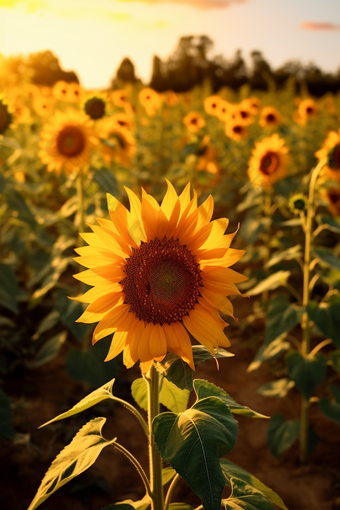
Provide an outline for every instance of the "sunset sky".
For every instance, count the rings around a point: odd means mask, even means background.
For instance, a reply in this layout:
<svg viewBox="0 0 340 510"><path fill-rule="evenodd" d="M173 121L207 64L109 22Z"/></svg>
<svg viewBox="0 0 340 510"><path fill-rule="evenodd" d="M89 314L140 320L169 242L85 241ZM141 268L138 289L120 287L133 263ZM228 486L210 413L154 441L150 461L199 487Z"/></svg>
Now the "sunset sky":
<svg viewBox="0 0 340 510"><path fill-rule="evenodd" d="M248 58L249 52L255 49L262 51L265 57L274 68L292 59L307 63L312 61L324 70L334 72L340 67L340 0L245 0L12 0L0 0L0 53L6 56L13 54L34 52L50 49L59 57L62 67L66 70L75 70L85 88L106 87L123 58L128 55L134 63L137 75L145 81L150 79L152 60L154 53L163 59L167 58L175 48L179 37L183 35L208 35L215 43L211 55L223 54L227 59L232 58L237 49L242 49L244 57Z"/></svg>

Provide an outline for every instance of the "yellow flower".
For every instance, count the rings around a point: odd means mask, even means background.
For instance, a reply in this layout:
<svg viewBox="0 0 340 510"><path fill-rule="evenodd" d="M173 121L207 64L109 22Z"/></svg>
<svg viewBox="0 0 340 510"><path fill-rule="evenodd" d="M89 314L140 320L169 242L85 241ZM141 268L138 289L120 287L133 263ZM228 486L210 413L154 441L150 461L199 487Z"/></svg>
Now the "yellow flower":
<svg viewBox="0 0 340 510"><path fill-rule="evenodd" d="M41 133L41 140L39 144L41 149L38 154L43 163L47 164L47 170L51 171L55 170L59 174L63 168L68 174L83 167L89 162L92 148L98 141L93 132L91 119L82 112L69 109L64 112L57 111L55 115L50 122L45 125Z"/></svg>
<svg viewBox="0 0 340 510"><path fill-rule="evenodd" d="M203 117L197 112L194 111L189 113L183 118L184 125L185 124L189 131L193 132L197 132L198 131L205 126L205 121Z"/></svg>
<svg viewBox="0 0 340 510"><path fill-rule="evenodd" d="M261 112L260 117L259 124L263 127L277 127L282 121L281 115L280 114L276 108L269 106L268 107L264 107Z"/></svg>
<svg viewBox="0 0 340 510"><path fill-rule="evenodd" d="M335 216L340 216L340 186L328 186L330 187L320 189L320 194L323 199L328 203L328 208L332 215Z"/></svg>
<svg viewBox="0 0 340 510"><path fill-rule="evenodd" d="M207 97L204 101L204 107L206 112L210 115L218 116L219 112L219 106L221 99L219 96L214 95Z"/></svg>
<svg viewBox="0 0 340 510"><path fill-rule="evenodd" d="M314 100L312 99L307 99L300 101L298 105L298 111L294 113L293 118L296 122L302 125L303 125L308 121L316 118L317 116L318 109L316 104Z"/></svg>
<svg viewBox="0 0 340 510"><path fill-rule="evenodd" d="M93 233L81 234L88 245L76 250L79 255L75 260L89 269L78 274L75 278L94 287L76 299L89 305L78 321L88 323L98 322L93 335L93 343L114 333L106 361L112 359L123 351L124 364L129 368L140 360L142 373L146 373L154 360L161 361L169 351L175 353L194 369L192 349L189 332L215 356L214 347L227 347L231 344L223 331L227 324L220 317L219 310L233 317L233 308L226 296L240 293L235 284L248 279L229 268L240 259L244 252L230 248L231 242L236 233L224 235L229 220L223 218L211 222L214 204L211 196L197 208L197 194L190 200L190 183L179 197L169 181L168 189L160 207L155 199L143 190L141 201L131 190L126 188L130 203L130 212L114 197L108 195L108 205L111 221L98 218L99 226L92 226Z"/></svg>
<svg viewBox="0 0 340 510"><path fill-rule="evenodd" d="M139 101L144 108L145 108L146 112L149 116L154 116L161 103L161 97L156 91L149 87L146 87L139 92L138 97Z"/></svg>
<svg viewBox="0 0 340 510"><path fill-rule="evenodd" d="M33 100L32 105L34 110L37 115L42 117L49 116L54 112L55 99L52 97L37 95Z"/></svg>
<svg viewBox="0 0 340 510"><path fill-rule="evenodd" d="M58 81L53 87L52 93L57 100L68 102L75 102L79 101L81 91L79 83L69 83L62 81Z"/></svg>
<svg viewBox="0 0 340 510"><path fill-rule="evenodd" d="M338 132L334 131L329 132L327 137L321 149L314 154L320 160L324 158L328 158L328 164L321 170L320 174L327 179L333 180L339 182L340 182L340 128Z"/></svg>
<svg viewBox="0 0 340 510"><path fill-rule="evenodd" d="M102 119L98 127L98 134L102 142L101 147L103 158L109 163L115 160L119 162L124 166L129 166L131 158L135 153L135 140L128 128L121 125L123 121L119 120L119 116Z"/></svg>
<svg viewBox="0 0 340 510"><path fill-rule="evenodd" d="M290 160L289 152L288 148L284 146L285 141L278 136L278 134L273 134L272 136L266 138L261 141L256 143L252 152L252 156L249 162L248 175L254 186L261 186L270 188L272 184L285 177L288 173L288 168Z"/></svg>
<svg viewBox="0 0 340 510"><path fill-rule="evenodd" d="M205 171L214 175L218 176L219 172L219 168L217 162L217 155L215 147L210 143L210 138L207 134L203 139L196 153L198 160L195 169L198 171Z"/></svg>
<svg viewBox="0 0 340 510"><path fill-rule="evenodd" d="M168 106L176 106L178 102L178 95L174 92L170 90L165 92L164 91L163 95L165 102Z"/></svg>
<svg viewBox="0 0 340 510"><path fill-rule="evenodd" d="M125 107L128 103L128 99L127 94L124 90L116 90L111 93L111 98L114 105L121 108L125 108Z"/></svg>
<svg viewBox="0 0 340 510"><path fill-rule="evenodd" d="M217 110L216 115L222 122L226 122L228 119L229 114L231 105L227 101L220 99L218 104L217 106Z"/></svg>
<svg viewBox="0 0 340 510"><path fill-rule="evenodd" d="M247 125L251 124L254 120L249 103L245 100L238 104L230 104L228 114L228 118L227 122L231 121L233 123L242 123L243 125Z"/></svg>
<svg viewBox="0 0 340 510"><path fill-rule="evenodd" d="M261 100L255 96L254 96L245 100L248 104L248 106L252 114L255 115L258 113L261 107Z"/></svg>
<svg viewBox="0 0 340 510"><path fill-rule="evenodd" d="M241 121L228 121L225 127L225 132L228 137L236 141L240 141L242 139L247 137L248 135L248 130L246 125Z"/></svg>
<svg viewBox="0 0 340 510"><path fill-rule="evenodd" d="M8 128L12 128L13 126L13 113L14 113L12 109L5 99L0 95L0 135L2 135Z"/></svg>

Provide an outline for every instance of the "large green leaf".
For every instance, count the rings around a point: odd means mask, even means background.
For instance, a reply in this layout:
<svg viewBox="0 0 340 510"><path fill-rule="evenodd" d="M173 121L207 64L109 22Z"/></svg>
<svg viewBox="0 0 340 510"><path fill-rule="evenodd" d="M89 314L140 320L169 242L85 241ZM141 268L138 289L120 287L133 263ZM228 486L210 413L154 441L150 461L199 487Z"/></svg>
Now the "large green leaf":
<svg viewBox="0 0 340 510"><path fill-rule="evenodd" d="M17 211L18 215L18 219L19 219L27 223L32 227L36 227L36 222L34 214L30 208L27 204L24 198L18 191L12 188L6 192L7 199L10 209Z"/></svg>
<svg viewBox="0 0 340 510"><path fill-rule="evenodd" d="M92 420L83 426L76 435L68 446L65 447L52 463L41 483L36 495L30 505L28 510L34 510L44 502L48 497L65 484L80 474L93 465L103 448L112 444L116 441L116 437L112 440L107 440L103 437L101 432L103 426L107 419L100 417Z"/></svg>
<svg viewBox="0 0 340 510"><path fill-rule="evenodd" d="M169 463L201 499L205 510L219 510L223 491L225 484L225 480L220 466L219 459L231 451L236 442L238 427L229 409L220 398L210 397L198 401L189 409L183 413L178 414L172 413L162 413L153 420L153 430L157 447L165 461Z"/></svg>
<svg viewBox="0 0 340 510"><path fill-rule="evenodd" d="M266 278L260 282L251 290L247 291L247 295L250 296L256 295L268 290L273 290L280 286L284 285L287 281L290 275L290 271L285 271L281 270L274 273Z"/></svg>
<svg viewBox="0 0 340 510"><path fill-rule="evenodd" d="M323 381L325 379L327 366L325 357L322 353L318 353L313 356L304 356L297 352L290 352L287 356L287 364L290 378L294 381L298 389L307 401L311 398L317 388Z"/></svg>
<svg viewBox="0 0 340 510"><path fill-rule="evenodd" d="M332 401L325 397L322 397L319 402L319 406L321 410L326 417L340 425L340 402L334 401Z"/></svg>
<svg viewBox="0 0 340 510"><path fill-rule="evenodd" d="M268 418L268 417L253 410L248 407L239 404L222 389L209 382L205 380L199 379L194 379L194 389L197 396L197 400L201 400L208 397L218 397L228 406L232 413L241 414L253 418Z"/></svg>
<svg viewBox="0 0 340 510"><path fill-rule="evenodd" d="M183 412L187 407L190 392L188 390L179 388L174 384L160 375L160 386L159 399L160 403L175 413ZM147 383L144 378L139 378L134 380L131 387L132 395L139 406L143 409L147 411L148 407L147 392Z"/></svg>
<svg viewBox="0 0 340 510"><path fill-rule="evenodd" d="M280 295L271 300L268 306L266 317L266 335L265 340L267 345L268 344L273 341L282 334L290 330L299 323L304 309L294 304L290 304L287 297Z"/></svg>
<svg viewBox="0 0 340 510"><path fill-rule="evenodd" d="M319 218L318 219L320 224L324 225L329 230L336 233L340 233L340 223L337 221L332 217L321 216L323 217Z"/></svg>
<svg viewBox="0 0 340 510"><path fill-rule="evenodd" d="M10 402L6 394L0 389L0 437L8 438L12 438L15 436L15 432L13 428L12 421Z"/></svg>
<svg viewBox="0 0 340 510"><path fill-rule="evenodd" d="M231 485L231 480L235 478L241 480L251 488L251 492L254 489L261 492L265 497L268 500L273 504L284 510L288 510L281 497L268 487L252 474L236 465L228 460L223 458L220 462L223 473L227 481L228 485Z"/></svg>
<svg viewBox="0 0 340 510"><path fill-rule="evenodd" d="M291 247L286 250L277 252L275 252L266 264L265 267L269 268L278 263L284 260L292 260L297 258L298 257L302 256L301 247L301 245L298 245Z"/></svg>
<svg viewBox="0 0 340 510"><path fill-rule="evenodd" d="M267 345L266 344L262 345L251 364L249 366L247 370L249 372L253 371L259 368L264 361L268 361L277 357L284 352L290 349L290 343L287 341L285 339L286 334L284 333Z"/></svg>
<svg viewBox="0 0 340 510"><path fill-rule="evenodd" d="M268 445L270 450L273 455L277 458L295 442L299 435L300 428L300 424L299 420L295 420L287 421L283 415L279 414L274 414L271 418L269 422L267 437L268 441Z"/></svg>
<svg viewBox="0 0 340 510"><path fill-rule="evenodd" d="M117 510L117 506L120 510L120 506L122 506L121 510L125 510L123 506L123 504L127 506L129 510L147 510L151 505L151 498L146 494L141 500L135 501L128 499L118 503L108 506L101 510L109 510L112 508L115 510Z"/></svg>
<svg viewBox="0 0 340 510"><path fill-rule="evenodd" d="M256 392L267 397L284 398L287 394L290 389L295 385L294 381L290 380L287 378L282 378L277 380L266 383L259 388L258 388Z"/></svg>
<svg viewBox="0 0 340 510"><path fill-rule="evenodd" d="M318 303L315 301L309 301L307 308L308 314L311 320L313 320L318 328L327 338L331 338L335 345L340 349L340 337L339 333L340 329L340 296L334 295L329 298L328 303Z"/></svg>
<svg viewBox="0 0 340 510"><path fill-rule="evenodd" d="M162 362L157 364L158 371L177 386L182 389L187 389L191 392L193 389L193 376L194 372L187 363L183 361L180 357L172 353L168 353ZM202 345L192 345L193 353L193 358L195 366L207 360L210 360L214 358L208 349ZM219 347L215 353L216 358L221 358L232 357L235 355Z"/></svg>
<svg viewBox="0 0 340 510"><path fill-rule="evenodd" d="M226 510L275 510L275 508L263 494L263 493L252 487L242 480L233 477L230 481L231 491L230 497L221 501Z"/></svg>
<svg viewBox="0 0 340 510"><path fill-rule="evenodd" d="M45 423L38 428L40 428L49 424L72 416L76 414L80 413L89 408L104 400L109 399L114 399L112 393L112 389L115 379L113 379L101 387L95 390L88 395L77 403L77 404L67 411L59 415Z"/></svg>
<svg viewBox="0 0 340 510"><path fill-rule="evenodd" d="M3 306L16 314L18 313L17 299L19 292L19 288L17 282L17 278L15 273L10 265L0 263L0 305Z"/></svg>
<svg viewBox="0 0 340 510"><path fill-rule="evenodd" d="M34 360L30 363L30 367L35 368L44 364L50 361L56 357L65 341L67 336L67 332L62 331L45 342L41 348L38 352Z"/></svg>
<svg viewBox="0 0 340 510"><path fill-rule="evenodd" d="M332 251L325 248L314 248L313 251L313 256L318 259L325 266L340 270L340 263L339 259Z"/></svg>

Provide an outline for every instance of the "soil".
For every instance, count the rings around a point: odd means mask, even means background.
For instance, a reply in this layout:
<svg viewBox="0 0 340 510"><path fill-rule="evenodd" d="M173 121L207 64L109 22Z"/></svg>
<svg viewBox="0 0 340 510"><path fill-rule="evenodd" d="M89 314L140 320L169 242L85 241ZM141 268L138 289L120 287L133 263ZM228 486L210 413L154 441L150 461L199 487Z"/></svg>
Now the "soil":
<svg viewBox="0 0 340 510"><path fill-rule="evenodd" d="M106 438L117 437L119 442L130 450L147 470L147 449L140 426L131 413L117 404L103 403L82 414L40 429L39 426L72 406L90 390L69 378L65 366L65 350L59 356L47 364L37 369L25 372L9 383L5 390L17 402L13 411L15 430L21 432L21 441L2 440L0 454L0 510L26 510L34 496L42 478L55 457L72 438L84 423L95 416L107 416L107 421L102 432ZM299 465L297 445L295 445L277 461L268 450L266 438L268 420L235 416L239 422L239 436L236 446L228 458L257 477L281 496L289 510L340 510L340 442L339 427L317 412L311 415L320 439L316 449L306 465ZM142 483L126 457L113 448L105 448L97 461L88 471L53 494L40 508L52 510L99 510L111 503L128 499L137 500L143 497L144 491ZM254 352L246 341L236 335L232 340L232 351L235 357L222 360L218 372L214 360L200 364L197 369L196 377L206 379L223 388L238 402L269 416L279 412L289 416L289 411L283 400L264 397L255 392L258 387L275 378L268 365L250 373L246 371L254 356ZM140 375L138 365L128 371L122 368L114 393L122 398L130 399L130 383ZM173 501L184 501L196 507L201 503L182 479L175 488ZM22 397L24 387L26 398Z"/></svg>

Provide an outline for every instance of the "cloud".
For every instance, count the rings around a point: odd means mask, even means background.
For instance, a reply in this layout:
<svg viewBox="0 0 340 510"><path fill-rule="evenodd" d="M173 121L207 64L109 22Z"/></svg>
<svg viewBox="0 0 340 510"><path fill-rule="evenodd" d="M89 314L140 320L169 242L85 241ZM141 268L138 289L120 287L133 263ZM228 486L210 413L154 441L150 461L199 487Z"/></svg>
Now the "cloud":
<svg viewBox="0 0 340 510"><path fill-rule="evenodd" d="M340 24L336 24L327 22L317 22L307 21L300 24L300 28L304 30L325 30L327 31L340 30Z"/></svg>
<svg viewBox="0 0 340 510"><path fill-rule="evenodd" d="M131 2L136 1L149 4L154 4L154 5L158 4L167 3L174 4L189 5L195 8L207 10L210 9L223 9L228 7L232 4L240 4L247 3L249 0L117 0L123 2Z"/></svg>

